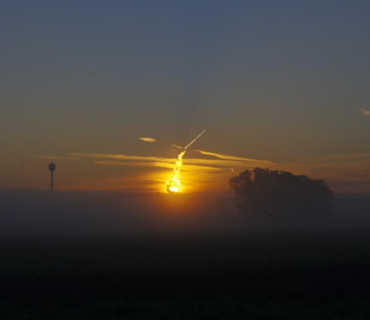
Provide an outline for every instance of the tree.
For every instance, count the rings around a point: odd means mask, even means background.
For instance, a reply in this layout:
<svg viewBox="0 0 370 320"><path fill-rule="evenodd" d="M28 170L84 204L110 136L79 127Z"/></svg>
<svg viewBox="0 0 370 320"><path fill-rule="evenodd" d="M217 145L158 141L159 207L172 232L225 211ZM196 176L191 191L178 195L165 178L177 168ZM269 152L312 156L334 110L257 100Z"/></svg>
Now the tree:
<svg viewBox="0 0 370 320"><path fill-rule="evenodd" d="M288 216L298 217L307 216L312 218L330 213L332 208L333 193L326 184L324 180L314 180L302 175L293 175L292 173L283 171L276 171L267 169L256 168L252 170L247 170L233 177L229 180L229 184L236 196L238 208L243 212L256 213L264 213L273 216Z"/></svg>

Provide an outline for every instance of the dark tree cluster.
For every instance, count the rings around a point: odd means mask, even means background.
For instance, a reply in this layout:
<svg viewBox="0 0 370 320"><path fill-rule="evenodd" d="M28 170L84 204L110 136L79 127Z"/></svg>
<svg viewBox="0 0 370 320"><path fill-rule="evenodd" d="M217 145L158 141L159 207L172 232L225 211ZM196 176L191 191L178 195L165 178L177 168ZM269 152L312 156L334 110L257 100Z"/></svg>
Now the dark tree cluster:
<svg viewBox="0 0 370 320"><path fill-rule="evenodd" d="M326 184L324 180L317 180L311 179L303 175L295 175L289 172L258 168L251 170L247 170L233 177L229 180L229 184L236 196L238 207L241 211L251 213L264 213L275 217L287 215L297 217L308 216L314 218L331 212L332 208L333 193Z"/></svg>

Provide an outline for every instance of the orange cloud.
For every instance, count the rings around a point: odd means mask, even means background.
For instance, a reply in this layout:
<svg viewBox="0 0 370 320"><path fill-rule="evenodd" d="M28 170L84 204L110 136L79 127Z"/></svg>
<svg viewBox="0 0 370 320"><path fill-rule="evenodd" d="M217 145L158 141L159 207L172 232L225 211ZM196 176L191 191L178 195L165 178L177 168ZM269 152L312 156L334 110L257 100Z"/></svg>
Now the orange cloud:
<svg viewBox="0 0 370 320"><path fill-rule="evenodd" d="M142 141L150 143L153 143L157 141L156 139L149 137L140 137L139 139Z"/></svg>

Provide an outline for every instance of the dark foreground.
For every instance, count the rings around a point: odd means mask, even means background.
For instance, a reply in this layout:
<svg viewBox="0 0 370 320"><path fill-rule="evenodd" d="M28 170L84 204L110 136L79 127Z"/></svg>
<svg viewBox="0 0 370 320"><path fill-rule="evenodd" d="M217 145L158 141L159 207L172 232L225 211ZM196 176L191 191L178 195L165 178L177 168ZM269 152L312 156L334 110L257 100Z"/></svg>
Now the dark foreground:
<svg viewBox="0 0 370 320"><path fill-rule="evenodd" d="M215 319L370 319L370 237L364 234L346 233L325 236L321 234L267 235L200 237L195 235L117 239L39 240L17 241L1 240L0 285L0 319Z"/></svg>

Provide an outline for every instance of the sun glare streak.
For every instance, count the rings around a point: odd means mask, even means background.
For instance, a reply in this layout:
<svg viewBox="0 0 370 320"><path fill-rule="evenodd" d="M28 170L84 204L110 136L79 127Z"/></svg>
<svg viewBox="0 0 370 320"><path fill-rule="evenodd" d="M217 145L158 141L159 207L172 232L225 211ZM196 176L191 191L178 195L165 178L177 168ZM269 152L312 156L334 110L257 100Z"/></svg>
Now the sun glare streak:
<svg viewBox="0 0 370 320"><path fill-rule="evenodd" d="M185 148L178 156L178 160L176 161L175 166L173 170L173 174L170 179L170 180L167 181L167 191L170 193L176 193L180 192L180 185L181 187L180 178L180 173L182 165L182 159L186 152Z"/></svg>
<svg viewBox="0 0 370 320"><path fill-rule="evenodd" d="M181 190L180 174L182 165L183 163L182 159L186 152L187 148L193 144L198 138L200 138L206 130L203 130L200 134L187 145L185 147L182 152L179 153L178 158L175 164L175 166L173 170L173 174L170 179L166 183L167 187L167 191L170 193L179 193Z"/></svg>

